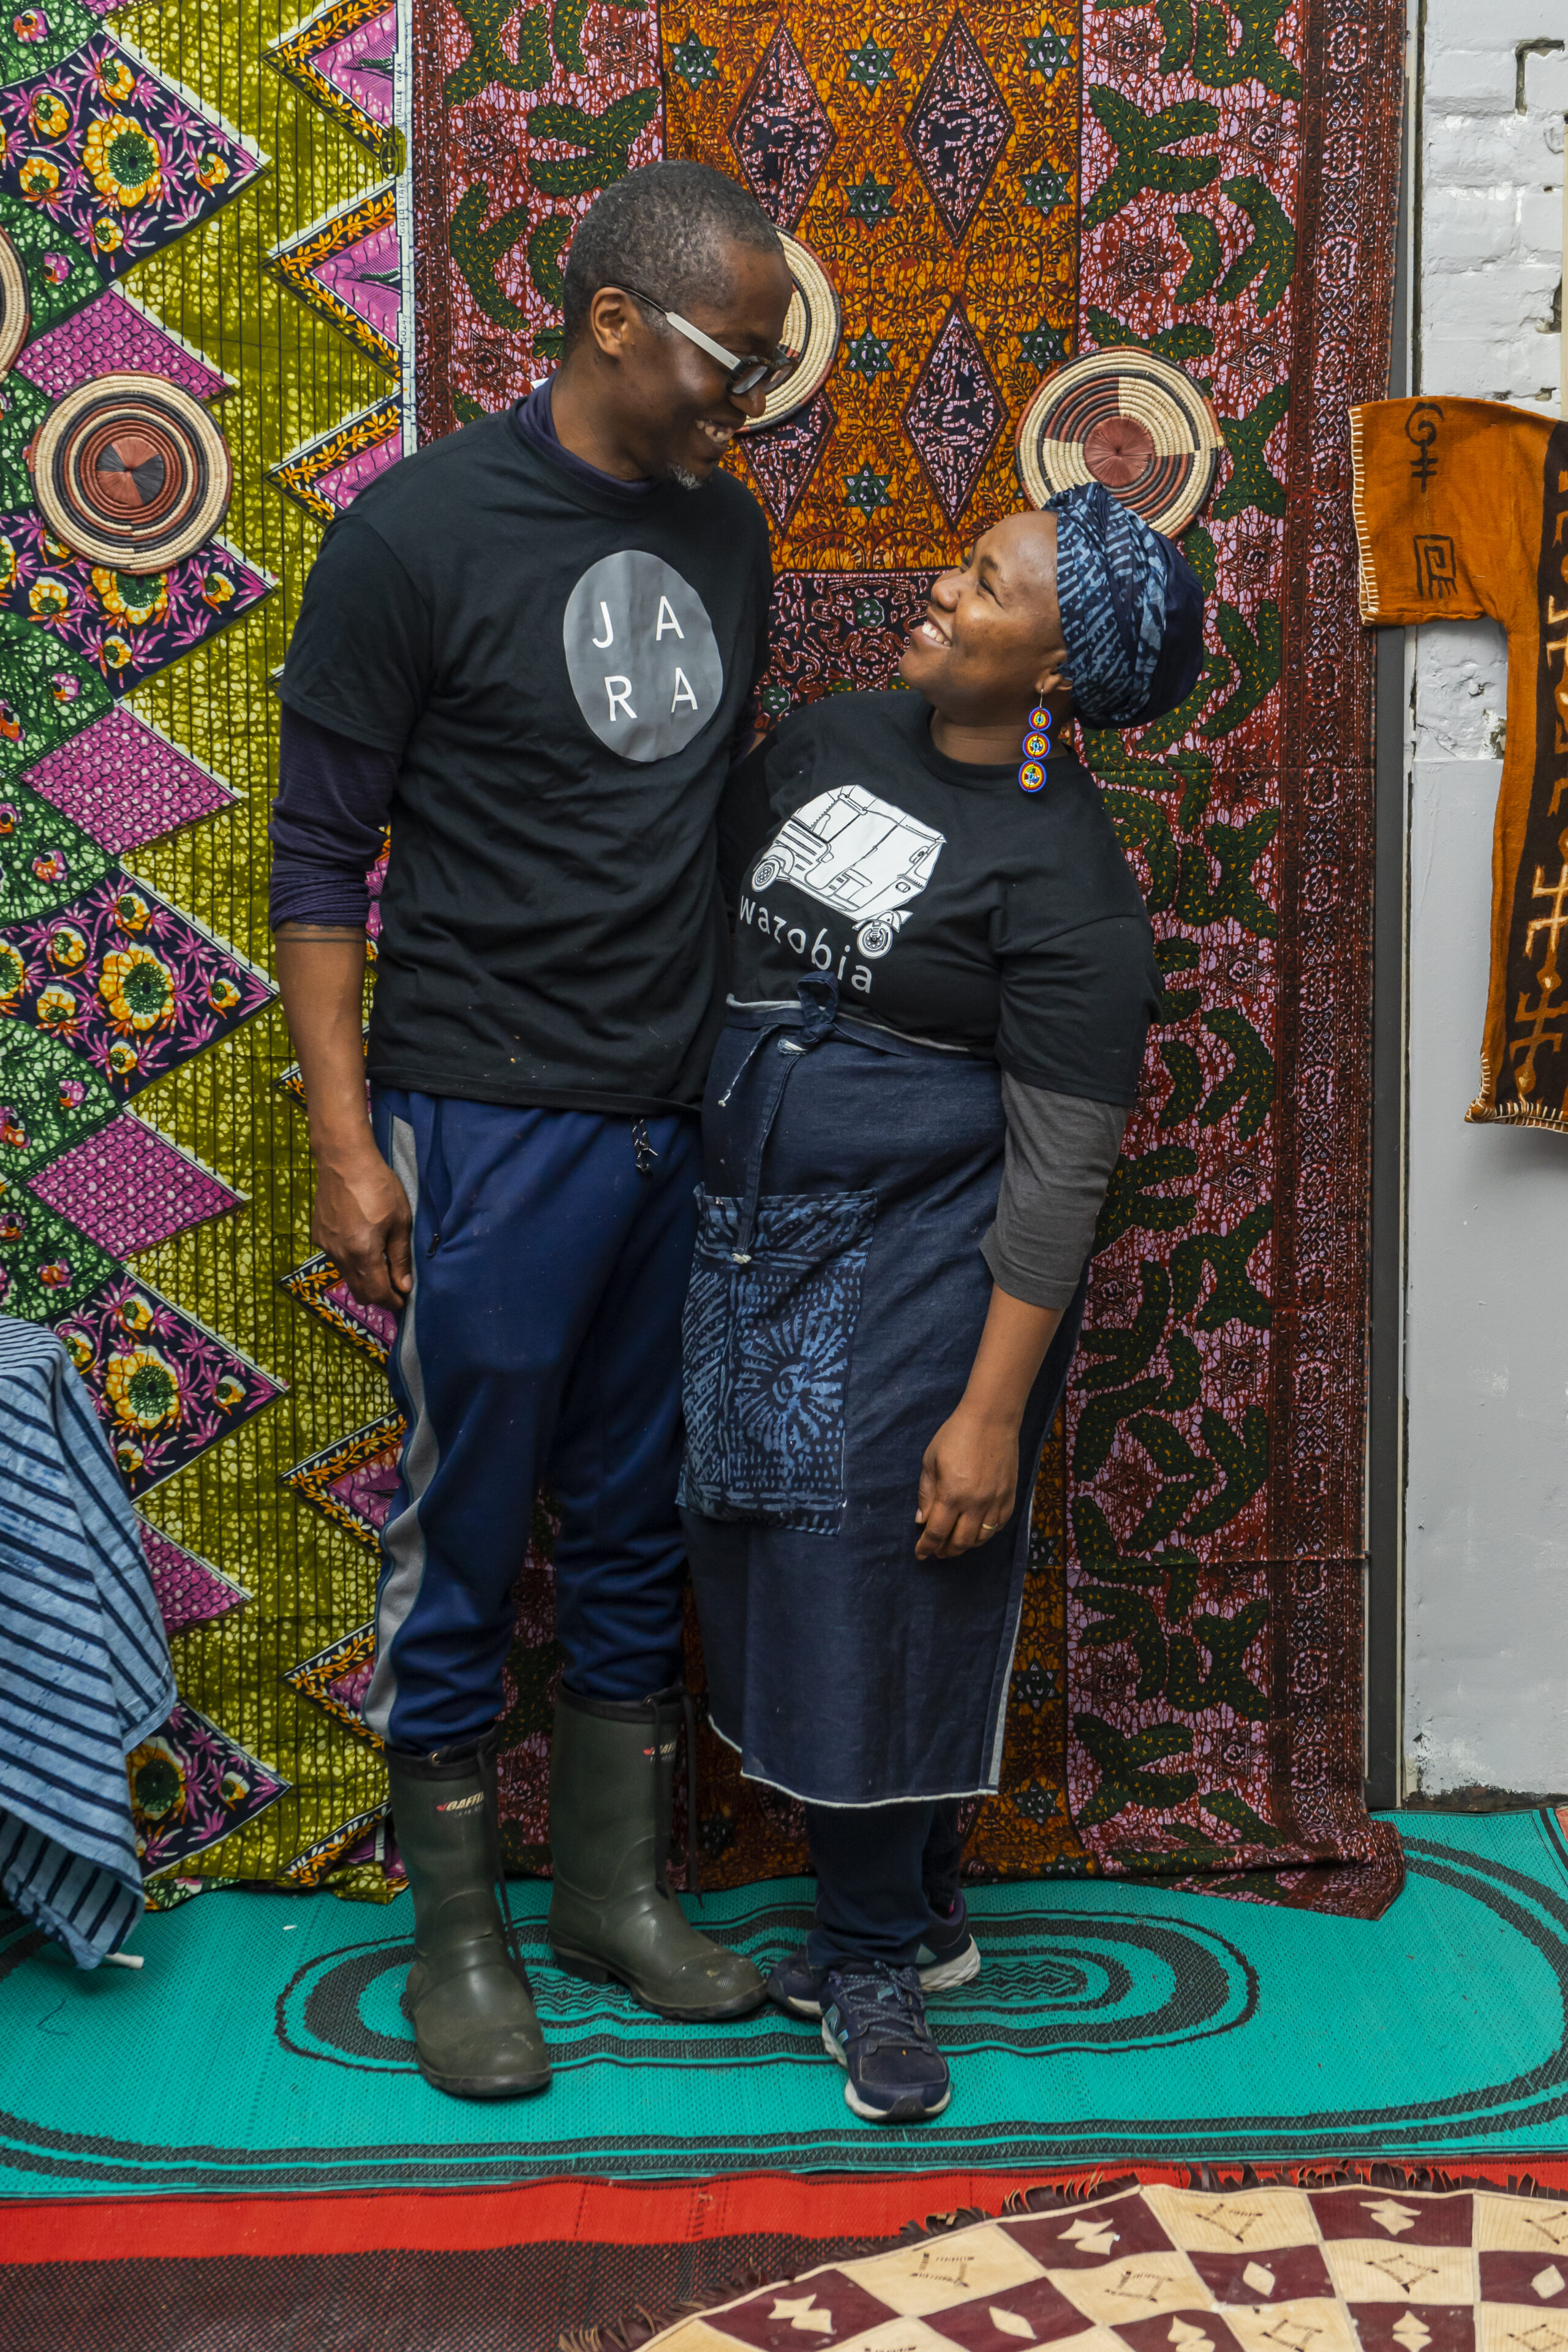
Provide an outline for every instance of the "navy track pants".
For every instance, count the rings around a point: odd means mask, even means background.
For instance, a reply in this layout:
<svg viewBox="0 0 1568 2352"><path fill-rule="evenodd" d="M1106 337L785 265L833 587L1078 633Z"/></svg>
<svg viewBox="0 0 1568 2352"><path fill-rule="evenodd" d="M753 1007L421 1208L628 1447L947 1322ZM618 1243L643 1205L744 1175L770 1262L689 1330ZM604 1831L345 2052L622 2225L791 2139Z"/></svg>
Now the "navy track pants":
<svg viewBox="0 0 1568 2352"><path fill-rule="evenodd" d="M685 1549L674 1502L680 1452L680 1317L692 1256L701 1150L696 1116L649 1118L650 1173L638 1173L632 1118L566 1110L510 1108L380 1087L372 1091L374 1138L414 1204L414 1289L399 1320L388 1376L407 1423L397 1493L383 1533L374 1664L364 1721L395 1749L425 1754L474 1744L500 1714L513 1616L509 1596L526 1557L535 1486L551 1490L563 1515L555 1559L557 1626L568 1686L584 1696L635 1701L681 1678Z"/></svg>

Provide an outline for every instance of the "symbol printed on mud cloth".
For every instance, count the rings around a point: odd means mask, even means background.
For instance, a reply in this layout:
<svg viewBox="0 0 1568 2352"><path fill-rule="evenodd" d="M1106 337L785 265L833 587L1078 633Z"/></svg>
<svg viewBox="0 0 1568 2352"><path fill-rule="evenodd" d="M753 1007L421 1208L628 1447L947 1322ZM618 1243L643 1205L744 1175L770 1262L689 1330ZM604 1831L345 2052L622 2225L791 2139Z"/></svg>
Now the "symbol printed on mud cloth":
<svg viewBox="0 0 1568 2352"><path fill-rule="evenodd" d="M901 925L910 902L927 887L946 841L944 835L860 787L848 786L818 796L794 813L762 855L751 880L759 894L783 877L814 898L856 919L860 953L872 958L886 954Z"/></svg>
<svg viewBox="0 0 1568 2352"><path fill-rule="evenodd" d="M1425 490L1437 469L1437 461L1431 454L1444 412L1438 404L1422 402L1413 408L1405 423L1405 436L1416 447L1418 454L1411 462L1411 470L1420 487Z"/></svg>
<svg viewBox="0 0 1568 2352"><path fill-rule="evenodd" d="M1559 939L1568 926L1568 829L1558 842L1564 862L1555 883L1548 883L1542 866L1536 866L1531 898L1548 902L1548 913L1527 922L1523 951L1528 960L1533 961L1537 938L1542 934L1546 935L1547 950L1542 973L1556 973Z"/></svg>
<svg viewBox="0 0 1568 2352"><path fill-rule="evenodd" d="M1554 971L1542 971L1540 1001L1532 1006L1527 1003L1527 991L1519 993L1513 1025L1524 1024L1522 1034L1510 1040L1509 1051L1516 1065L1517 1087L1522 1096L1533 1094L1537 1084L1536 1059L1541 1052L1560 1050L1563 1040L1562 1028L1552 1029L1550 1024L1568 1017L1568 1002L1553 1005L1550 1000L1560 981Z"/></svg>
<svg viewBox="0 0 1568 2352"><path fill-rule="evenodd" d="M1454 593L1457 586L1457 570L1454 541L1449 537L1434 534L1415 536L1414 543L1418 596L1424 599L1441 601Z"/></svg>
<svg viewBox="0 0 1568 2352"><path fill-rule="evenodd" d="M565 606L563 636L569 677L584 719L598 740L628 761L646 764L679 752L713 717L723 691L723 667L709 615L695 590L674 568L646 551L621 551L599 560L577 582Z"/></svg>

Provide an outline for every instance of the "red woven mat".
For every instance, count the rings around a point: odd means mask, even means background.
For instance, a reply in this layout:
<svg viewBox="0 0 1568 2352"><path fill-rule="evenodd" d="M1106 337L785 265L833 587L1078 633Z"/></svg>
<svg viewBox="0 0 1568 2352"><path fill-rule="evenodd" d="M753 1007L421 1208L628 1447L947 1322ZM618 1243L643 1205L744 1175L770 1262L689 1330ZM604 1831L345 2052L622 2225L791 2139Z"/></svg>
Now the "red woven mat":
<svg viewBox="0 0 1568 2352"><path fill-rule="evenodd" d="M1036 2187L1087 2196L1110 2178L1212 2188L1255 2181L1354 2179L1394 2189L1471 2186L1568 2195L1568 2160L1514 2157L1485 2168L1375 2165L1276 2167L1121 2165L1024 2174L944 2172L915 2179L760 2176L637 2187L561 2180L509 2189L349 2196L0 2202L0 2352L554 2352L563 2334L612 2349L683 2306L871 2250L940 2215L991 2213Z"/></svg>

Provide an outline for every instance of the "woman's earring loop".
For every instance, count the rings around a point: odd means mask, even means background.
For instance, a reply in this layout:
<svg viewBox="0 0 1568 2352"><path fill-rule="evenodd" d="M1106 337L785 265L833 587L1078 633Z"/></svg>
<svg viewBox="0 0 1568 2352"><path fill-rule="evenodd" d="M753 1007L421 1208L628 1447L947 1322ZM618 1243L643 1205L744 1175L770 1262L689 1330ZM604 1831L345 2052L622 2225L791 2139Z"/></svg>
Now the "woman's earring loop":
<svg viewBox="0 0 1568 2352"><path fill-rule="evenodd" d="M1031 711L1023 745L1024 759L1018 772L1019 788L1027 794L1037 793L1047 782L1043 762L1051 755L1050 728L1051 713L1047 706L1041 702Z"/></svg>

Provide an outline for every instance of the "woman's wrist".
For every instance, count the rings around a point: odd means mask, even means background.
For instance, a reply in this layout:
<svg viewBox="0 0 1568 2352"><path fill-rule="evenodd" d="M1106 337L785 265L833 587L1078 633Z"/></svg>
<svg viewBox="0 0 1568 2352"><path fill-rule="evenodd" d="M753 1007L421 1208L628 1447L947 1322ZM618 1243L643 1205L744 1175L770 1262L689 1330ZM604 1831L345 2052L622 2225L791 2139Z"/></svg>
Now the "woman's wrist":
<svg viewBox="0 0 1568 2352"><path fill-rule="evenodd" d="M966 1392L960 1403L955 1417L961 1417L977 1431L1000 1437L1015 1439L1021 1426L1023 1404L1005 1400L983 1396L975 1397Z"/></svg>

